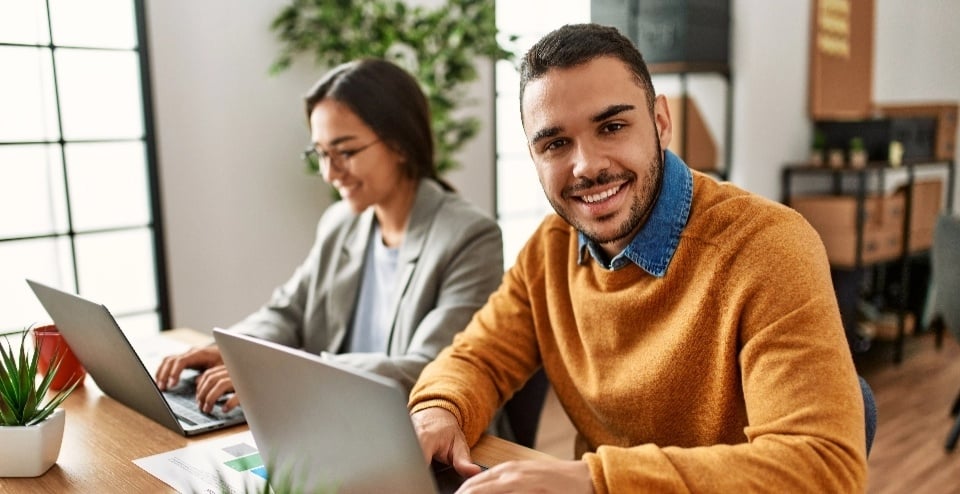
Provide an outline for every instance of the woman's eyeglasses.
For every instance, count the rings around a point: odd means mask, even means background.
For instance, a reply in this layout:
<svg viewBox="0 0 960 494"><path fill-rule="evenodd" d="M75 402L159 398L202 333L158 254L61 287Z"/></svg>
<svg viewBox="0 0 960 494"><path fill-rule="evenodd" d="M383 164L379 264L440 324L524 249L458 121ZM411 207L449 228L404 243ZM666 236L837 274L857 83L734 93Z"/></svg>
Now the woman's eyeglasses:
<svg viewBox="0 0 960 494"><path fill-rule="evenodd" d="M381 140L377 139L369 143L359 147L328 151L324 150L318 146L311 146L304 150L302 157L306 163L308 172L325 176L327 175L331 167L341 172L349 171L349 167L352 159L361 152L380 142Z"/></svg>

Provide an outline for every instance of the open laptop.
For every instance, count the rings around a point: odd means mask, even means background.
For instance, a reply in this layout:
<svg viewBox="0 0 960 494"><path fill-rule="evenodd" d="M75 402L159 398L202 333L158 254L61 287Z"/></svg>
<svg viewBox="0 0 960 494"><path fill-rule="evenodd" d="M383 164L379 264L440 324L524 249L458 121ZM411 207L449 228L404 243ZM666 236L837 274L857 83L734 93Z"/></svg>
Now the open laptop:
<svg viewBox="0 0 960 494"><path fill-rule="evenodd" d="M464 480L450 467L432 468L426 464L407 409L407 394L395 380L323 360L314 354L217 328L213 333L236 390L242 400L249 426L264 464L272 474L274 485L287 483L298 492L368 493L372 492L411 493L452 493Z"/></svg>
<svg viewBox="0 0 960 494"><path fill-rule="evenodd" d="M190 436L246 422L239 407L225 414L221 411L218 403L211 414L202 413L196 403L193 382L189 374L174 388L161 392L149 372L112 315L105 306L28 279L27 282L87 372L105 394L166 427L186 436Z"/></svg>

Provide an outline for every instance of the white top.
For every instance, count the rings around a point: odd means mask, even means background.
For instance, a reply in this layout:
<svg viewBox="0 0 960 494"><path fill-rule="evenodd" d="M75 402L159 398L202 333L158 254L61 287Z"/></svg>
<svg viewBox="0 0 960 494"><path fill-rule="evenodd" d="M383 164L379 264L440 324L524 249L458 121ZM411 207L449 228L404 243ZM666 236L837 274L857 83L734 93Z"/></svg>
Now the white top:
<svg viewBox="0 0 960 494"><path fill-rule="evenodd" d="M392 315L389 313L397 282L397 269L399 248L390 248L383 244L379 225L374 221L373 231L366 250L363 276L359 296L347 345L343 350L345 352L386 353Z"/></svg>

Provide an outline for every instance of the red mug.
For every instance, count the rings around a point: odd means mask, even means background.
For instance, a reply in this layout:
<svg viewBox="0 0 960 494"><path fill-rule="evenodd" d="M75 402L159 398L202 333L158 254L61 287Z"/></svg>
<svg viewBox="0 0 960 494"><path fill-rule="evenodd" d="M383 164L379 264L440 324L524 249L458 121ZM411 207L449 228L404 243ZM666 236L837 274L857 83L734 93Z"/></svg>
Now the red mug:
<svg viewBox="0 0 960 494"><path fill-rule="evenodd" d="M50 324L33 328L34 347L39 349L38 370L42 375L46 375L51 363L62 357L57 373L51 383L50 388L56 390L67 388L75 382L79 381L78 387L83 385L83 381L86 375L85 370L58 330L55 325Z"/></svg>

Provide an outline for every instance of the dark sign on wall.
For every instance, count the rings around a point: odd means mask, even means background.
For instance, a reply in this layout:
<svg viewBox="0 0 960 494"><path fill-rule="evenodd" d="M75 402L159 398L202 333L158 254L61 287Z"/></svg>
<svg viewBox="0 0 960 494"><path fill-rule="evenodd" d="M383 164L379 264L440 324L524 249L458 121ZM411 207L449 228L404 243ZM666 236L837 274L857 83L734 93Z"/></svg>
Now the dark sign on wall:
<svg viewBox="0 0 960 494"><path fill-rule="evenodd" d="M592 22L616 27L633 41L640 50L648 64L675 63L679 62L696 63L729 64L729 29L730 23L729 0L591 0L591 18Z"/></svg>

